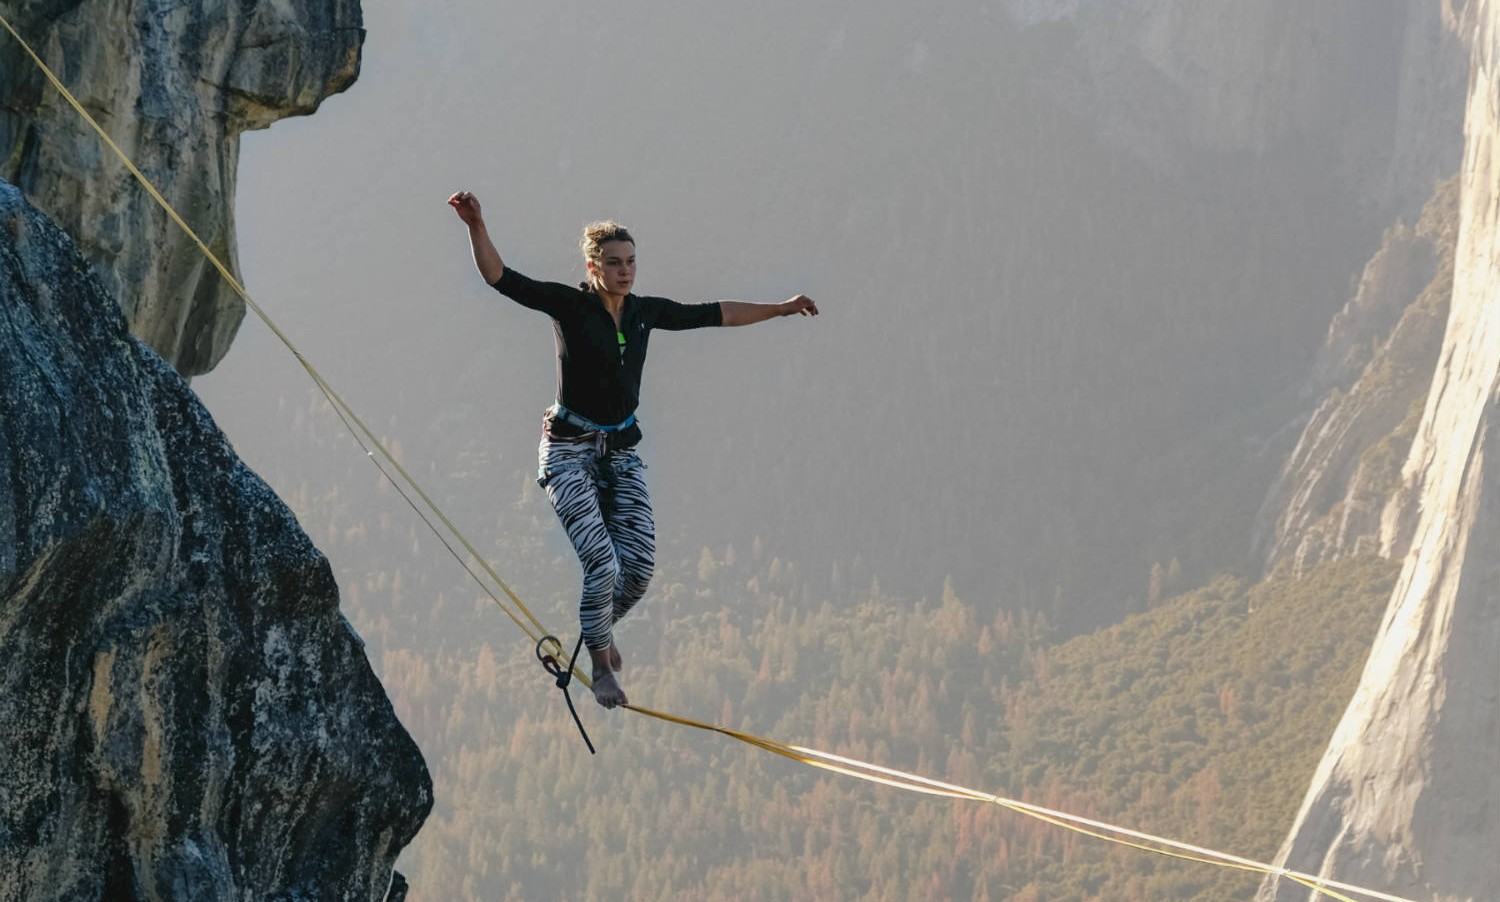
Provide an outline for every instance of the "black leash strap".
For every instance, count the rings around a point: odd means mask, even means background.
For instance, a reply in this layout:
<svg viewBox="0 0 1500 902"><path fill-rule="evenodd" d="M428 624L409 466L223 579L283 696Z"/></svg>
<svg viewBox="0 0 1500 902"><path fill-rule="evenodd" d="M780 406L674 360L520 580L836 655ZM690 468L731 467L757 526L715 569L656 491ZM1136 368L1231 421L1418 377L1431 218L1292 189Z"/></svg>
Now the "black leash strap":
<svg viewBox="0 0 1500 902"><path fill-rule="evenodd" d="M555 636L547 635L538 640L535 653L546 671L554 677L556 685L563 691L568 708L591 754L597 753L576 711L569 689L573 674L573 668L583 644L583 638L581 634L566 668L561 664L558 658L549 652L545 652L543 646L550 641L558 650L562 648L560 641Z"/></svg>

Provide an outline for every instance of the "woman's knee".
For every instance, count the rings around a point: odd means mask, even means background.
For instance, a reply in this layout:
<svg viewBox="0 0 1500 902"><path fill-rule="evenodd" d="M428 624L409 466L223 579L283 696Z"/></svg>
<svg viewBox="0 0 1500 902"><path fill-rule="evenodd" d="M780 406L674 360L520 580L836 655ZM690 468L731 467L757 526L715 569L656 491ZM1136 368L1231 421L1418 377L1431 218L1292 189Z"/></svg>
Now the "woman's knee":
<svg viewBox="0 0 1500 902"><path fill-rule="evenodd" d="M638 590L641 594L649 584L654 575L654 561L652 557L629 556L620 558L620 565L618 577L618 583L623 589L632 590Z"/></svg>
<svg viewBox="0 0 1500 902"><path fill-rule="evenodd" d="M584 574L584 584L590 590L590 594L606 592L613 593L616 587L621 584L623 570L619 558L613 553L598 552L585 555L580 558Z"/></svg>

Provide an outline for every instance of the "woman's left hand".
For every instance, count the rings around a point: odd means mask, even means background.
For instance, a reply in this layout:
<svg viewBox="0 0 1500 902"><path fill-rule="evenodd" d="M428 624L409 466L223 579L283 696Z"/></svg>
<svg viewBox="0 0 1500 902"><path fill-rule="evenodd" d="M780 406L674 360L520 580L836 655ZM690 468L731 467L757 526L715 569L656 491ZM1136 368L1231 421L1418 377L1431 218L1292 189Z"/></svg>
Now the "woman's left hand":
<svg viewBox="0 0 1500 902"><path fill-rule="evenodd" d="M781 315L786 316L798 314L805 316L817 316L819 312L814 301L806 296L800 294L781 304Z"/></svg>

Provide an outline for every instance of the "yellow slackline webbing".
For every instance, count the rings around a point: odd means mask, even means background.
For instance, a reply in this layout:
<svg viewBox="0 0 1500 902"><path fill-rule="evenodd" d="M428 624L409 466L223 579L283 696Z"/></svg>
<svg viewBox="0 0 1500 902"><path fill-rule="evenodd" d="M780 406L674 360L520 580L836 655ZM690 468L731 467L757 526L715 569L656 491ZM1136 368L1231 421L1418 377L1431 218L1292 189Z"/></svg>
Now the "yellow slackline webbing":
<svg viewBox="0 0 1500 902"><path fill-rule="evenodd" d="M870 782L931 795L990 803L1080 834L1130 848L1179 859L1288 879L1342 902L1357 902L1335 890L1341 890L1388 902L1410 902L1414 900L1328 879L1134 830L965 787L802 746L793 745L693 719L626 704L633 711L668 722L720 734L801 763Z"/></svg>
<svg viewBox="0 0 1500 902"><path fill-rule="evenodd" d="M918 775L636 705L624 705L630 711L666 722L719 734L803 764L874 783L923 794L990 803L1071 831L1119 845L1174 858L1287 879L1342 902L1357 902L1339 890L1387 902L1416 901L1085 818ZM147 178L108 135L1 13L0 22L71 106L88 123L149 194L196 245L230 287L292 353L330 403L368 457L486 593L533 641L540 642L547 634L546 629L449 518L267 314ZM520 611L519 616L485 585L376 458L372 445ZM589 678L575 667L574 676L590 686Z"/></svg>

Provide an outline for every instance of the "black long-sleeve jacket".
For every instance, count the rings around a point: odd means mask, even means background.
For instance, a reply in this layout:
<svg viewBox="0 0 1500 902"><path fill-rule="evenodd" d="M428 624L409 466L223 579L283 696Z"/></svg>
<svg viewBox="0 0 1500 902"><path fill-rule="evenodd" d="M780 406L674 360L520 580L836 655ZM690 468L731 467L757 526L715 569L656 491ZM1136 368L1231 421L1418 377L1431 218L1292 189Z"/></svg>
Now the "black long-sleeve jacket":
<svg viewBox="0 0 1500 902"><path fill-rule="evenodd" d="M631 417L638 406L642 373L651 329L682 330L722 325L722 310L718 303L684 304L661 297L626 295L619 330L598 294L565 284L533 280L508 266L492 287L523 306L546 313L553 318L557 353L557 402L582 417L604 426L619 424Z"/></svg>

